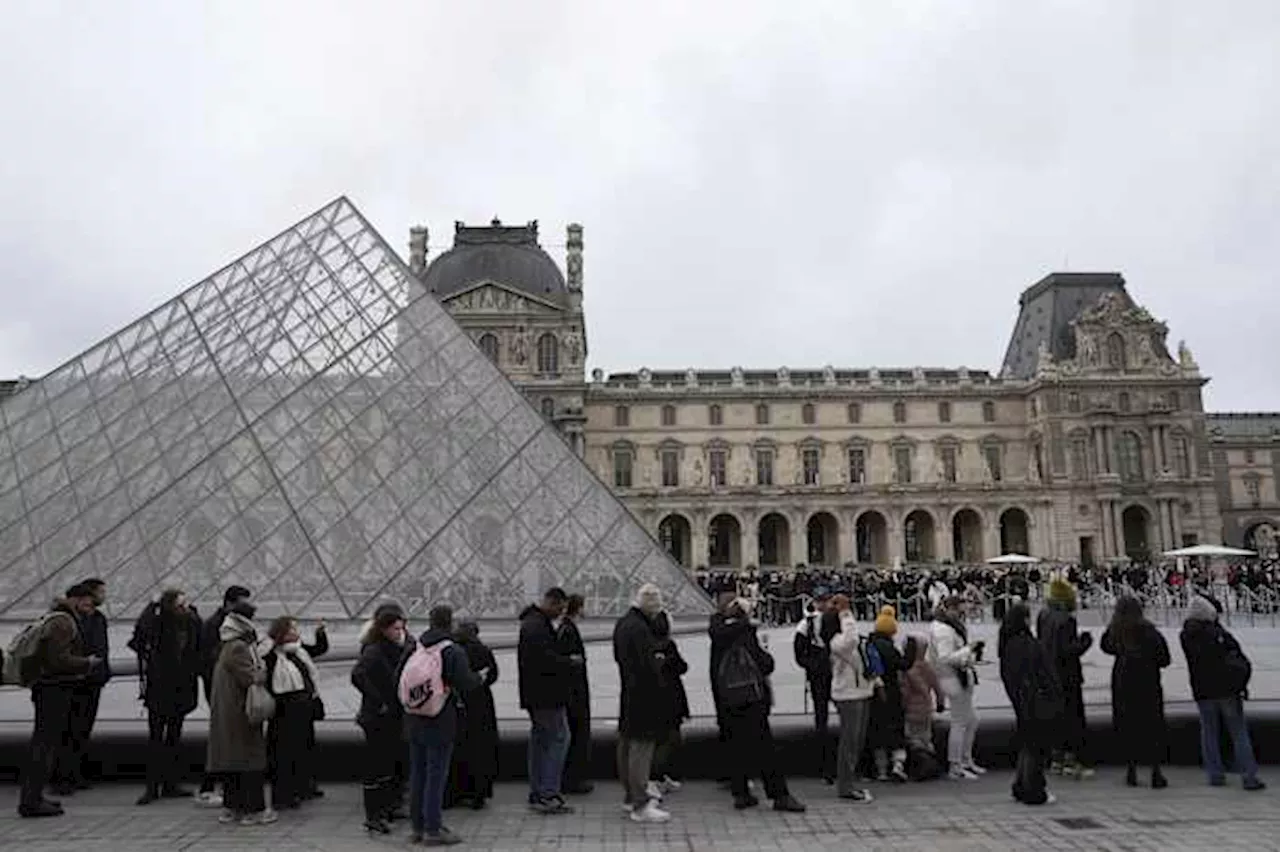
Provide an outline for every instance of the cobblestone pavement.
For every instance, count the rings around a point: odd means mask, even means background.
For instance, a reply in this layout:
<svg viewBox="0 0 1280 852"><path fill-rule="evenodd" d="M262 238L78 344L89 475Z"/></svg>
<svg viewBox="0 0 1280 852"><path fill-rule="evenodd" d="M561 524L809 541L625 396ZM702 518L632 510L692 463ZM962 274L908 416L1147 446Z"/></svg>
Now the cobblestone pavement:
<svg viewBox="0 0 1280 852"><path fill-rule="evenodd" d="M1008 796L1009 774L999 774L975 783L938 782L900 787L876 784L877 801L857 806L834 798L832 789L816 781L795 781L794 791L810 805L806 815L780 815L765 808L735 813L726 793L709 784L695 784L669 797L673 820L665 826L641 826L626 821L619 809L620 793L616 784L602 784L592 796L574 800L579 812L565 817L541 817L526 812L522 786L502 785L490 811L446 813L446 824L466 840L465 850L602 850L752 850L1088 850L1280 850L1280 791L1247 794L1237 787L1208 788L1199 772L1174 769L1169 791L1125 788L1119 773L1107 770L1091 781L1057 783L1058 804L1034 809L1013 803ZM132 805L138 789L117 786L80 794L67 802L68 815L56 820L26 821L15 816L16 789L0 789L0 849L28 852L182 850L264 852L349 852L407 848L404 829L387 839L369 839L360 828L359 790L353 786L330 787L327 798L301 811L285 813L274 826L251 828L218 825L216 811L196 809L188 802L162 802L142 809Z"/></svg>

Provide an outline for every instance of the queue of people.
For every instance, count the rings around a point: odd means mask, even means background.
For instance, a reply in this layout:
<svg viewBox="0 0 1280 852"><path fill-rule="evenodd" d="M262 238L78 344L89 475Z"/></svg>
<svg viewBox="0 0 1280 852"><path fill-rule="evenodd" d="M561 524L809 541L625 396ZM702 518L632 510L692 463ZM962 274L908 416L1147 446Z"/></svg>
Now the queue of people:
<svg viewBox="0 0 1280 852"><path fill-rule="evenodd" d="M219 608L204 622L180 590L167 590L138 617L129 647L139 657L139 697L147 710L149 738L145 789L137 804L197 796L200 804L219 807L221 823L262 826L323 796L313 761L316 723L326 717L316 661L330 650L323 623L307 644L295 619L279 616L260 634L251 590L232 585ZM905 637L892 606L883 607L864 631L849 595L819 588L794 632L793 652L811 693L822 762L815 769L843 800L865 805L875 798L862 779L894 784L940 777L963 783L987 774L973 756L979 721L974 699L985 651L984 642L970 636L964 596L940 595L926 631ZM387 602L365 624L350 681L361 696L356 722L365 737L364 827L382 835L407 818L413 840L432 846L462 842L442 822L448 807L486 808L498 770L498 728L492 690L500 671L475 622L456 623L448 605L431 608L426 631L412 638L403 609ZM100 688L108 679L104 583L80 582L10 644L4 663L5 679L30 688L36 718L18 811L24 817L58 817L64 806L46 791L65 797L89 785L85 757ZM1025 601L1013 599L1003 612L998 643L999 676L1016 716L1015 799L1030 806L1052 802L1046 776L1090 778L1081 663L1093 637L1077 628L1075 587L1059 576L1048 584L1037 619ZM553 587L520 614L516 657L520 706L529 715L528 807L547 817L575 812L565 797L591 793L592 759L587 646L577 626L584 599ZM612 649L620 684L616 765L628 820L660 824L671 820L682 725L691 715L683 679L689 668L675 641L659 587L645 583L614 627ZM760 788L777 812L804 812L781 769L770 723L775 665L751 599L726 591L708 623L710 689L720 733L726 784L736 810L757 807ZM1203 764L1211 786L1227 782L1219 741L1226 728L1245 790L1262 790L1243 709L1253 668L1238 641L1222 626L1216 600L1193 595L1180 639L1201 721ZM1128 768L1125 782L1137 786L1139 766L1150 769L1150 787L1164 789L1165 725L1161 672L1171 663L1170 647L1134 597L1120 597L1099 646L1114 659L1111 683L1113 720ZM184 788L179 748L185 719L197 706L200 682L210 709L205 775L199 793ZM934 749L933 720L943 711L950 716L945 754ZM828 740L829 706L835 706L839 736Z"/></svg>

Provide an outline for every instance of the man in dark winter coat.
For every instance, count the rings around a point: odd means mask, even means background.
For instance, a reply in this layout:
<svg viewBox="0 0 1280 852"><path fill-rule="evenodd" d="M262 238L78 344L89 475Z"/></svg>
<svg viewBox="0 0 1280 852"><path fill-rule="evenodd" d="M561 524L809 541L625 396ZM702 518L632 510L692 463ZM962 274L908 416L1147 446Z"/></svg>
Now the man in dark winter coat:
<svg viewBox="0 0 1280 852"><path fill-rule="evenodd" d="M73 689L70 729L68 739L55 772L54 790L60 795L67 796L79 790L89 789L86 764L88 748L98 713L102 690L111 677L109 657L109 628L107 620L101 609L106 599L106 587L104 581L95 578L82 581L79 585L89 592L94 607L79 617L79 627L82 645L86 654L99 658L101 662Z"/></svg>
<svg viewBox="0 0 1280 852"><path fill-rule="evenodd" d="M1061 723L1061 740L1054 752L1051 768L1054 773L1077 778L1090 778L1094 773L1082 760L1087 730L1083 702L1083 675L1081 658L1091 647L1093 639L1089 631L1079 632L1075 613L1077 601L1075 588L1063 578L1057 577L1050 582L1045 606L1038 615L1036 625L1037 636L1054 667L1063 696L1064 708Z"/></svg>
<svg viewBox="0 0 1280 852"><path fill-rule="evenodd" d="M586 665L575 668L570 677L569 701L566 709L570 732L570 742L563 772L562 791L571 794L588 794L594 789L589 780L591 752L591 730L590 691ZM565 612L557 632L558 651L565 656L585 658L585 646L576 622L581 615L584 604L582 595L574 594L568 597Z"/></svg>
<svg viewBox="0 0 1280 852"><path fill-rule="evenodd" d="M624 806L636 822L667 822L671 814L660 809L647 793L654 754L658 741L666 732L667 724L663 710L665 695L661 675L661 662L657 653L658 642L653 621L662 611L661 591L654 584L645 584L638 590L634 604L616 623L613 635L613 651L621 685L618 722L617 769L624 791Z"/></svg>
<svg viewBox="0 0 1280 852"><path fill-rule="evenodd" d="M793 640L793 652L796 663L804 672L812 700L815 729L820 745L820 775L829 782L834 779L834 750L830 748L827 739L832 683L832 667L830 651L821 639L818 628L830 602L830 593L826 588L816 590L813 609L798 624Z"/></svg>
<svg viewBox="0 0 1280 852"><path fill-rule="evenodd" d="M1187 660L1191 688L1200 714L1202 761L1211 786L1222 786L1225 782L1225 769L1222 761L1220 741L1224 725L1232 739L1236 767L1241 774L1244 789L1257 792L1266 786L1258 777L1258 766L1250 738L1243 705L1251 674L1251 666L1238 641L1219 623L1217 606L1201 595L1191 598L1186 622L1180 635L1180 642Z"/></svg>
<svg viewBox="0 0 1280 852"><path fill-rule="evenodd" d="M201 677L207 702L212 704L212 686L213 674L221 649L220 633L223 622L228 614L243 601L248 601L251 597L251 591L243 586L233 585L225 589L223 605L204 621L199 644L203 662ZM216 807L222 805L222 798L216 793L215 788L218 780L215 773L206 771L197 797L199 803L211 807Z"/></svg>
<svg viewBox="0 0 1280 852"><path fill-rule="evenodd" d="M1062 692L1056 669L1042 641L1038 642L1032 637L1029 624L1030 612L1026 605L1019 603L1008 607L1000 629L998 651L1001 679L1016 717L1017 765L1012 791L1015 800L1027 805L1051 804L1055 798L1047 791L1044 771L1047 753L1055 738L1054 729L1061 717L1063 702Z"/></svg>
<svg viewBox="0 0 1280 852"><path fill-rule="evenodd" d="M23 775L18 811L21 817L53 817L63 815L61 804L45 799L44 792L52 763L65 744L72 722L72 711L75 689L86 676L102 663L102 659L85 654L78 626L79 619L93 610L93 598L88 588L78 585L71 588L34 629L41 631L37 649L24 668L24 682L31 682L31 697L34 707L34 724L27 767Z"/></svg>
<svg viewBox="0 0 1280 852"><path fill-rule="evenodd" d="M540 604L528 606L521 614L517 651L518 689L521 708L528 712L531 722L529 745L530 790L529 807L544 815L570 813L574 810L565 803L561 791L561 780L569 743L569 733L566 708L569 702L572 676L578 667L585 665L583 657L564 655L558 648L554 623L564 612L568 597L562 589L554 586L545 593Z"/></svg>

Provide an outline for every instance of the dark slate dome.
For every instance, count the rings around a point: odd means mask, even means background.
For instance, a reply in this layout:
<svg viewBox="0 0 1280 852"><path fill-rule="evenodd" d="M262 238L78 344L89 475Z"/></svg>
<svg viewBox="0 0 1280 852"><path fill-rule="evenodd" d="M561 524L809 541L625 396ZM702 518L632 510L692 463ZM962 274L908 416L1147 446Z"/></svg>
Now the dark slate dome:
<svg viewBox="0 0 1280 852"><path fill-rule="evenodd" d="M455 223L455 246L431 261L422 276L423 285L439 299L444 299L481 281L490 280L544 299L562 297L567 291L564 276L557 265L538 243L537 221L521 226L508 226L495 219L491 225L478 227Z"/></svg>

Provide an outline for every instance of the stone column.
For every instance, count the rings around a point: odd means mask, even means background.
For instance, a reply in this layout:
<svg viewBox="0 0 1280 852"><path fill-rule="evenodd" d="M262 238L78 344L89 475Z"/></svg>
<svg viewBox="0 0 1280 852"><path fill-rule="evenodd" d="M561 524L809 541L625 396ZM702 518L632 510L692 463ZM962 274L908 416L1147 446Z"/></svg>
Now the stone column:
<svg viewBox="0 0 1280 852"><path fill-rule="evenodd" d="M983 518L983 552L981 561L1001 554L1000 529L998 516ZM982 513L986 516L990 513Z"/></svg>
<svg viewBox="0 0 1280 852"><path fill-rule="evenodd" d="M788 519L792 526L792 531L790 539L791 550L789 567L793 568L797 564L808 564L808 540L807 517L802 513L788 514Z"/></svg>
<svg viewBox="0 0 1280 852"><path fill-rule="evenodd" d="M759 566L759 544L758 525L759 517L757 513L752 512L742 514L744 525L741 538L741 557L739 567L744 568L749 565Z"/></svg>
<svg viewBox="0 0 1280 852"><path fill-rule="evenodd" d="M709 519L703 513L700 517L696 517L691 524L690 541L690 567L694 569L701 565L709 565Z"/></svg>
<svg viewBox="0 0 1280 852"><path fill-rule="evenodd" d="M1115 544L1116 555L1122 557L1127 556L1127 551L1121 518L1121 514L1117 509L1117 505L1115 501L1108 501L1109 512Z"/></svg>
<svg viewBox="0 0 1280 852"><path fill-rule="evenodd" d="M896 564L900 561L905 561L905 543L903 539L903 526L898 517L896 512L892 512L886 522L886 532L888 540L888 552L887 557L890 565Z"/></svg>
<svg viewBox="0 0 1280 852"><path fill-rule="evenodd" d="M1160 467L1161 471L1168 470L1169 466L1168 459L1168 427L1162 425L1157 428L1159 438L1158 442L1160 457Z"/></svg>
<svg viewBox="0 0 1280 852"><path fill-rule="evenodd" d="M1181 520L1181 500L1174 499L1170 501L1169 505L1171 530L1174 539L1173 546L1176 548L1182 546L1182 536L1183 534Z"/></svg>
<svg viewBox="0 0 1280 852"><path fill-rule="evenodd" d="M1093 439L1094 461L1097 476L1107 473L1107 471L1104 447L1105 436L1103 427L1095 427L1091 430Z"/></svg>
<svg viewBox="0 0 1280 852"><path fill-rule="evenodd" d="M933 513L938 520L934 533L934 552L936 560L940 562L948 559L955 562L954 545L950 524L946 519L946 513L940 510Z"/></svg>
<svg viewBox="0 0 1280 852"><path fill-rule="evenodd" d="M1152 425L1149 429L1149 434L1147 443L1150 448L1150 455L1151 475L1148 479L1154 479L1162 473L1163 468L1159 446L1160 440L1159 427Z"/></svg>
<svg viewBox="0 0 1280 852"><path fill-rule="evenodd" d="M1169 535L1170 523L1168 519L1169 515L1169 506L1168 501L1161 499L1157 501L1157 522L1158 530L1156 535L1154 544L1156 544L1161 552L1172 548L1167 541Z"/></svg>

